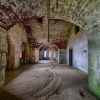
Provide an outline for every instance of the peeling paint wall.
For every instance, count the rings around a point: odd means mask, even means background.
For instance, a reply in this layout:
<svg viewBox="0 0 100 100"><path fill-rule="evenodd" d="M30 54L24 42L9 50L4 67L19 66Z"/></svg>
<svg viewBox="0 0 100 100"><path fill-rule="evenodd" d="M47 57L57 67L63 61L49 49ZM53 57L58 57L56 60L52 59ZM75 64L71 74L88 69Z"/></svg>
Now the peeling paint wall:
<svg viewBox="0 0 100 100"><path fill-rule="evenodd" d="M5 81L5 69L7 65L7 59L6 55L8 50L7 41L7 37L6 30L5 30L1 28L0 29L0 88L4 85Z"/></svg>
<svg viewBox="0 0 100 100"><path fill-rule="evenodd" d="M72 63L73 61L73 66L80 69L81 70L86 71L84 72L88 72L88 45L87 34L83 29L79 29L81 30L75 35L75 26L73 26L73 27L70 34L68 41L67 52L67 63L69 66L69 50L72 49L73 50L73 54L72 61L73 59Z"/></svg>
<svg viewBox="0 0 100 100"><path fill-rule="evenodd" d="M8 29L10 28L17 23L22 22L26 20L32 19L33 18L37 16L44 16L46 13L46 1L44 0L38 0L40 1L34 0L10 0L12 1L6 0L0 0L0 12L1 10L0 15L1 21L0 19L0 24L1 28L3 25L3 28Z"/></svg>

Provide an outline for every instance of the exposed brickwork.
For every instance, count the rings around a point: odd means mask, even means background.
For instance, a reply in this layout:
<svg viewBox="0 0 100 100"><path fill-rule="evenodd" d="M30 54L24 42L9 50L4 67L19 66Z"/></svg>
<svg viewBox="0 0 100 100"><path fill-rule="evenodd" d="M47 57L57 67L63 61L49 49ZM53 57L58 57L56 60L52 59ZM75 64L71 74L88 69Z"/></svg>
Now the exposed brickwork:
<svg viewBox="0 0 100 100"><path fill-rule="evenodd" d="M30 44L30 47L33 48L38 48L41 44L46 43L47 43L48 39L48 23L46 18L42 18L42 22L41 23L37 21L39 20L35 19L34 19L30 21L25 22L24 25L25 25L29 40ZM53 20L49 20L49 42L53 42L54 43L61 49L61 48L63 49L64 47L64 50L67 46L67 40L71 29L73 25L73 24L66 21L60 20L55 20L51 19Z"/></svg>
<svg viewBox="0 0 100 100"><path fill-rule="evenodd" d="M100 4L100 0L75 0L74 1L70 0L50 0L50 17L54 18L63 19L64 19L71 22L76 24L88 31L89 30L99 27L98 24L99 26L100 20L99 22L100 14L100 9L99 11Z"/></svg>
<svg viewBox="0 0 100 100"><path fill-rule="evenodd" d="M34 18L36 16L44 16L45 14L45 8L46 10L45 6L46 8L45 1L43 0L38 0L40 1L34 0L26 0L28 1L24 0L1 0L0 3L0 26L6 29L9 29L10 28L17 23L22 22L26 20L28 20Z"/></svg>
<svg viewBox="0 0 100 100"><path fill-rule="evenodd" d="M6 29L8 29L14 25L15 24L19 22L21 22L27 20L32 19L37 16L39 17L44 16L50 15L48 16L51 18L64 19L68 21L76 24L88 31L90 31L92 28L93 30L95 29L99 27L100 20L99 22L100 14L100 0L73 0L75 1L69 0L50 0L50 4L49 3L49 1L47 0L47 4L45 0L38 0L40 1L34 0L27 0L29 1L21 0L4 0L6 1L2 0L0 2L0 26ZM51 6L49 7L51 8L45 7L49 5L50 5Z"/></svg>

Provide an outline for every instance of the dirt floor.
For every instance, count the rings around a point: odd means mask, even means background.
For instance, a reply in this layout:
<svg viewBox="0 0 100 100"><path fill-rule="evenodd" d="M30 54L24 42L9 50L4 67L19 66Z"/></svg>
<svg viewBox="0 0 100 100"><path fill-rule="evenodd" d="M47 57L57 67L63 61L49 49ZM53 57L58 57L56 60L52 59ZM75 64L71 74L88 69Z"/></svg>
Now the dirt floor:
<svg viewBox="0 0 100 100"><path fill-rule="evenodd" d="M24 65L17 69L12 71L7 71L6 74L6 80L4 88L0 91L0 100L100 100L94 96L88 89L88 75L74 68L63 64L63 65L55 63L51 61L40 61L40 63L38 64L33 65L31 64Z"/></svg>

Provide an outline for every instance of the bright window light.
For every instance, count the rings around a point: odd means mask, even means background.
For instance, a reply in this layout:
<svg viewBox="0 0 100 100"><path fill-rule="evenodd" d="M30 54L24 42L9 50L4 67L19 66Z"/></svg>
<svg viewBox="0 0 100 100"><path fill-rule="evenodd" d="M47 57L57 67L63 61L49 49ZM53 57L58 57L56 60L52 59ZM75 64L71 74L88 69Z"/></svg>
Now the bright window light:
<svg viewBox="0 0 100 100"><path fill-rule="evenodd" d="M49 51L49 57L51 57L51 51Z"/></svg>
<svg viewBox="0 0 100 100"><path fill-rule="evenodd" d="M46 57L46 53L48 52L44 51L44 57Z"/></svg>

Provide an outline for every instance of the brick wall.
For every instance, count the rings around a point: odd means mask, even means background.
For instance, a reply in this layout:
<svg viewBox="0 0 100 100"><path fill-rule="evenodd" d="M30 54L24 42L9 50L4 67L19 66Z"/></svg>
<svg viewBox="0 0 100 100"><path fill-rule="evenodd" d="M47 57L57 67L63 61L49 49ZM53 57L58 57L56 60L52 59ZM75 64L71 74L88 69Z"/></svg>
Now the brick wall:
<svg viewBox="0 0 100 100"><path fill-rule="evenodd" d="M7 35L5 30L1 28L0 29L0 88L4 85L5 81L5 69L7 64L7 60L6 55L8 50L7 45Z"/></svg>

